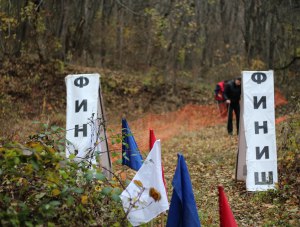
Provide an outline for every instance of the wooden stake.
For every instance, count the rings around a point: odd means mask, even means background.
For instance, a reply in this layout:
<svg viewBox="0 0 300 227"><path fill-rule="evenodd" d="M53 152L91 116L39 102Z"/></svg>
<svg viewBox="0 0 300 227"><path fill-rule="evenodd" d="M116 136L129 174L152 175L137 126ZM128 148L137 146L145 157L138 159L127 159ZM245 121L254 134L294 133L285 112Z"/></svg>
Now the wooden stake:
<svg viewBox="0 0 300 227"><path fill-rule="evenodd" d="M164 213L161 213L160 217L161 215L161 227L164 227Z"/></svg>
<svg viewBox="0 0 300 227"><path fill-rule="evenodd" d="M154 227L154 220L152 219L150 223L150 227Z"/></svg>

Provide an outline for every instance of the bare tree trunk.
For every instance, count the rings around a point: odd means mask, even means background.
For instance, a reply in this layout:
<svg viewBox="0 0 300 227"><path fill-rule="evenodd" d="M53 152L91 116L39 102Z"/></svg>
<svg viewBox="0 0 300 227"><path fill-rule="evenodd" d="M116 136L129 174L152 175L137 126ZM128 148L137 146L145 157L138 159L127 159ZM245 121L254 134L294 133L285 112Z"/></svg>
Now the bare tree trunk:
<svg viewBox="0 0 300 227"><path fill-rule="evenodd" d="M21 26L19 30L21 32L17 32L17 40L19 40L18 43L19 44L16 51L16 57L20 57L22 48L24 44L26 41L26 36L28 24L27 25L27 20L26 20L22 22L21 21L20 17L19 20L21 24ZM17 1L18 14L21 15L21 10L22 6L24 8L28 6L28 0L25 0L24 4L25 5L21 6L19 1Z"/></svg>

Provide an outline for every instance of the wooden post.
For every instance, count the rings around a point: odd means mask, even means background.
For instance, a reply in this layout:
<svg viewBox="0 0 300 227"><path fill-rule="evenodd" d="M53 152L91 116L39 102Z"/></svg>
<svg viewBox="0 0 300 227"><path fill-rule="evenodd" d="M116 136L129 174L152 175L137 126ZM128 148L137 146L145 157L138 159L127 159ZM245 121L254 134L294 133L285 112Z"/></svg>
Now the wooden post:
<svg viewBox="0 0 300 227"><path fill-rule="evenodd" d="M161 213L161 227L164 227L164 213Z"/></svg>

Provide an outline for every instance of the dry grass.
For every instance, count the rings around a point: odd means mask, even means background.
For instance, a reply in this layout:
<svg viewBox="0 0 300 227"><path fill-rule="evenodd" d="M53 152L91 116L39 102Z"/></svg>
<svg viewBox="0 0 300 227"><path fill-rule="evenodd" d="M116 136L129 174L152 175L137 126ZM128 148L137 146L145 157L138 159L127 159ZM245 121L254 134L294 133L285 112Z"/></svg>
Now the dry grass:
<svg viewBox="0 0 300 227"><path fill-rule="evenodd" d="M171 184L177 161L177 153L181 152L184 156L187 163L192 183L197 206L202 226L219 226L218 185L222 184L231 207L232 211L239 226L299 226L299 210L295 204L284 203L279 198L274 191L273 193L259 192L255 193L247 192L245 188L245 182L235 182L235 168L238 145L238 141L236 136L228 136L225 130L225 124L212 127L204 128L196 132L184 133L168 141L162 142L162 153L166 179L168 186L169 196L171 197L172 188Z"/></svg>

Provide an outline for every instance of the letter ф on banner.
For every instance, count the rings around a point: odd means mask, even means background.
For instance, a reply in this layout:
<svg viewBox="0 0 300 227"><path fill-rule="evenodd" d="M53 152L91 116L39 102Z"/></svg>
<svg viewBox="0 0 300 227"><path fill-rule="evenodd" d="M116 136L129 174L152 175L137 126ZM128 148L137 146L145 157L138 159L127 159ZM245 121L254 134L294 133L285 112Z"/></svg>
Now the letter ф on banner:
<svg viewBox="0 0 300 227"><path fill-rule="evenodd" d="M66 128L66 137L67 141L66 148L66 155L68 158L71 154L75 154L75 160L86 164L91 167L91 165L97 163L97 157L100 157L101 166L103 167L105 175L109 178L111 178L111 162L109 153L105 128L105 123L103 105L100 86L100 74L80 74L78 75L68 75L65 79L67 90L67 105Z"/></svg>
<svg viewBox="0 0 300 227"><path fill-rule="evenodd" d="M239 143L236 171L236 179L246 181L246 187L248 191L262 191L270 189L274 189L278 180L277 169L277 160L275 122L274 87L273 71L254 72L250 71L243 71L242 78L241 112L240 116Z"/></svg>

